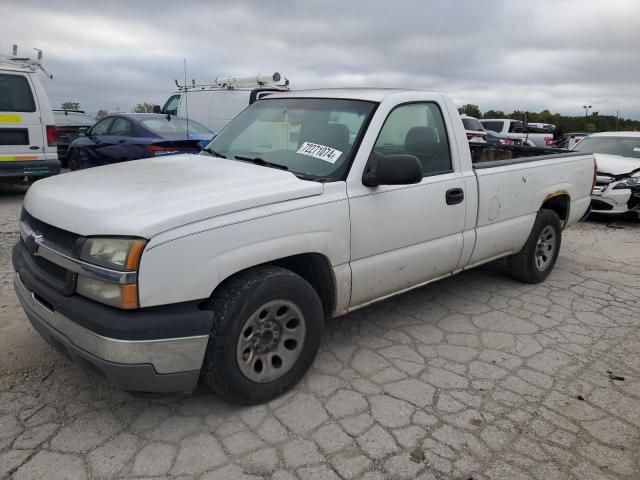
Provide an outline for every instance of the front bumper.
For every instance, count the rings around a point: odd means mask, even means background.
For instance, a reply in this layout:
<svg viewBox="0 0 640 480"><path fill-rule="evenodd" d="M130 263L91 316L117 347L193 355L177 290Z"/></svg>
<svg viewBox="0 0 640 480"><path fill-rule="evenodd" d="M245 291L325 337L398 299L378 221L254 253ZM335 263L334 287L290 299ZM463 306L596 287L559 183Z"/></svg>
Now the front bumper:
<svg viewBox="0 0 640 480"><path fill-rule="evenodd" d="M593 213L604 214L621 214L633 212L640 215L640 193L631 189L620 189L604 188L593 191L591 197L591 209Z"/></svg>
<svg viewBox="0 0 640 480"><path fill-rule="evenodd" d="M20 243L15 247L13 257L16 274L14 283L17 295L30 322L43 338L77 364L124 390L139 392L162 393L191 391L196 387L211 327L211 312L201 311L192 303L130 311L120 310L105 306L76 295L66 296L55 291L31 274L29 266L21 258L24 250Z"/></svg>
<svg viewBox="0 0 640 480"><path fill-rule="evenodd" d="M61 164L59 160L34 160L32 161L6 161L0 162L0 177L22 177L26 176L31 177L45 177L60 174Z"/></svg>

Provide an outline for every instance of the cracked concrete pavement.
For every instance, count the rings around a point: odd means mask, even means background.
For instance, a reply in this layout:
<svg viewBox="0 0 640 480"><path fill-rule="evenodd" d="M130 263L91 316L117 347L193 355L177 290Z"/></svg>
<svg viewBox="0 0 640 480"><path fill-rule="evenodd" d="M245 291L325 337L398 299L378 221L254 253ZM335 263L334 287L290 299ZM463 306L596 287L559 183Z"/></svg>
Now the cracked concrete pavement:
<svg viewBox="0 0 640 480"><path fill-rule="evenodd" d="M523 285L505 276L499 264L468 272L329 322L320 353L311 371L294 391L266 405L247 408L229 405L203 390L190 396L136 399L82 372L50 347L31 329L13 292L9 249L18 238L16 224L23 191L4 188L0 193L0 479L74 479L137 478L306 480L311 479L450 479L473 480L640 479L640 221L617 221L623 228L608 228L606 219L590 221L566 232L558 264L547 281L537 286ZM607 371L625 378L612 381Z"/></svg>

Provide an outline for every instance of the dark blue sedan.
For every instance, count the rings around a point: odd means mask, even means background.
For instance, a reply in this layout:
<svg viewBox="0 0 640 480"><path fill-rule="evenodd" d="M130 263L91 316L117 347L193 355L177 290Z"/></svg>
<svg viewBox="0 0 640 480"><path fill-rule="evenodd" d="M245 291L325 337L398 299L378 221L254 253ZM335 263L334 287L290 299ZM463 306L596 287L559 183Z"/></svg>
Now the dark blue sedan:
<svg viewBox="0 0 640 480"><path fill-rule="evenodd" d="M107 116L84 132L79 132L79 137L69 146L68 165L71 170L86 168L144 158L181 153L198 153L216 135L198 122L179 117L162 114L127 113Z"/></svg>

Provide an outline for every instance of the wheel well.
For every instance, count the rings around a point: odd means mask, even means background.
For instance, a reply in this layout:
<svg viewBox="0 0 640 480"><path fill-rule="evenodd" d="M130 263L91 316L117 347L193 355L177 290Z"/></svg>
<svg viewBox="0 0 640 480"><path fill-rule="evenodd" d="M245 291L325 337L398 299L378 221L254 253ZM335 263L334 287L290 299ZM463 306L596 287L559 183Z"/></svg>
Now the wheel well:
<svg viewBox="0 0 640 480"><path fill-rule="evenodd" d="M335 281L332 268L328 259L323 255L315 253L304 253L271 261L249 268L254 268L263 265L272 265L287 269L299 275L309 282L318 295L321 301L325 317L332 317L336 304L336 296ZM228 281L246 269L235 273L221 282L214 291L214 292L229 282ZM205 309L207 303L203 304Z"/></svg>
<svg viewBox="0 0 640 480"><path fill-rule="evenodd" d="M317 293L322 303L325 317L331 317L335 309L336 297L335 281L330 262L325 256L315 253L306 253L283 258L266 263L269 265L276 265L294 272L308 281Z"/></svg>
<svg viewBox="0 0 640 480"><path fill-rule="evenodd" d="M560 219L563 227L564 227L567 221L569 216L570 202L570 198L568 194L559 194L546 199L541 208L550 210L556 213Z"/></svg>

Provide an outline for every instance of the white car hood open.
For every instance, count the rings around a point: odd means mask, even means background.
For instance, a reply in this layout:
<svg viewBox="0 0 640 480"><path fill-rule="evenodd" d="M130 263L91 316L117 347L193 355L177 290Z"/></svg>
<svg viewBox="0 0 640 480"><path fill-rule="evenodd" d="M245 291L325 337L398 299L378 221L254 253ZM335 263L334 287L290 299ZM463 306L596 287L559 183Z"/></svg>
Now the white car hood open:
<svg viewBox="0 0 640 480"><path fill-rule="evenodd" d="M38 181L28 190L24 203L26 210L37 219L63 229L82 235L128 235L149 238L161 232L193 222L250 208L322 194L322 183L302 180L289 172L243 162L202 155L185 154L139 160L84 170L56 176Z"/></svg>
<svg viewBox="0 0 640 480"><path fill-rule="evenodd" d="M640 159L616 155L602 154L594 154L598 167L597 169L598 173L603 174L620 175L629 173L634 170L640 168Z"/></svg>

